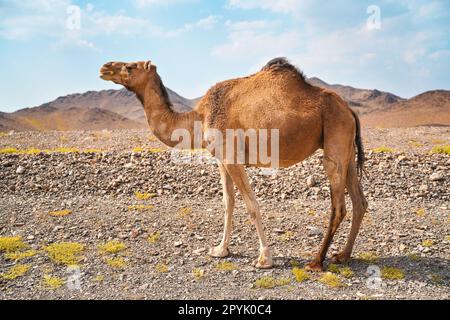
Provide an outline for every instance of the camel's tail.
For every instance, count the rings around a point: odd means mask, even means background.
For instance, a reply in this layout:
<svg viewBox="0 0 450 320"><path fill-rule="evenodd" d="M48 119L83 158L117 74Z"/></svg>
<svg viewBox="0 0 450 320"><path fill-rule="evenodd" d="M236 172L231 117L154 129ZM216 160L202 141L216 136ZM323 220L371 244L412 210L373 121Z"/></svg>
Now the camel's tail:
<svg viewBox="0 0 450 320"><path fill-rule="evenodd" d="M364 148L362 140L361 131L361 124L358 116L352 109L352 113L355 119L356 127L355 143L357 148L357 168L360 179L362 179L364 172L365 174L364 166L366 158L365 157Z"/></svg>

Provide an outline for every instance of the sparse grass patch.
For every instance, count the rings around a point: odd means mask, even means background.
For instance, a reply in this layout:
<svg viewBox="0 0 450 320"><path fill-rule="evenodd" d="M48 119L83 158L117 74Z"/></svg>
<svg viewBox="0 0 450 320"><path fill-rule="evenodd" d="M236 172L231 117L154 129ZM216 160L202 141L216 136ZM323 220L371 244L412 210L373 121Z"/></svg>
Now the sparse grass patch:
<svg viewBox="0 0 450 320"><path fill-rule="evenodd" d="M72 148L60 147L62 148L58 148L51 151L51 153L79 153L80 151L80 150L76 148Z"/></svg>
<svg viewBox="0 0 450 320"><path fill-rule="evenodd" d="M168 266L166 264L162 263L159 263L155 266L155 270L159 273L167 273L169 270Z"/></svg>
<svg viewBox="0 0 450 320"><path fill-rule="evenodd" d="M150 153L161 153L166 151L165 149L159 148L151 148L147 151Z"/></svg>
<svg viewBox="0 0 450 320"><path fill-rule="evenodd" d="M72 211L68 209L65 209L65 210L49 212L49 215L55 217L62 217L67 216L73 213L72 212Z"/></svg>
<svg viewBox="0 0 450 320"><path fill-rule="evenodd" d="M108 253L112 254L116 254L128 248L127 247L124 243L123 243L116 240L113 240L98 246L100 253L104 254Z"/></svg>
<svg viewBox="0 0 450 320"><path fill-rule="evenodd" d="M419 255L412 253L408 255L408 258L412 261L417 262L421 260L421 257Z"/></svg>
<svg viewBox="0 0 450 320"><path fill-rule="evenodd" d="M144 149L141 147L135 147L137 148L133 148L132 151L132 152L136 153L140 153L144 152Z"/></svg>
<svg viewBox="0 0 450 320"><path fill-rule="evenodd" d="M354 275L354 273L349 266L339 267L338 265L334 264L330 264L327 269L329 272L340 275L346 278L352 278Z"/></svg>
<svg viewBox="0 0 450 320"><path fill-rule="evenodd" d="M64 280L56 276L44 275L43 282L44 286L49 289L54 290L55 290L63 286L65 282L64 281Z"/></svg>
<svg viewBox="0 0 450 320"><path fill-rule="evenodd" d="M418 148L425 146L421 143L415 140L411 140L408 143L411 147Z"/></svg>
<svg viewBox="0 0 450 320"><path fill-rule="evenodd" d="M112 258L107 258L105 261L107 265L113 268L119 268L117 269L125 268L127 264L124 258L120 257L114 257Z"/></svg>
<svg viewBox="0 0 450 320"><path fill-rule="evenodd" d="M426 212L424 208L420 208L415 211L416 215L420 217L424 217L426 214Z"/></svg>
<svg viewBox="0 0 450 320"><path fill-rule="evenodd" d="M404 279L404 272L400 269L392 267L383 267L381 271L381 277L385 279L392 280L399 280Z"/></svg>
<svg viewBox="0 0 450 320"><path fill-rule="evenodd" d="M236 265L235 264L231 262L226 261L217 264L216 268L221 271L225 271L229 272L237 269Z"/></svg>
<svg viewBox="0 0 450 320"><path fill-rule="evenodd" d="M372 150L375 153L393 153L394 151L394 149L384 146L383 146L376 148Z"/></svg>
<svg viewBox="0 0 450 320"><path fill-rule="evenodd" d="M143 193L139 192L135 192L135 197L137 200L141 200L144 201L157 196L157 194L145 192Z"/></svg>
<svg viewBox="0 0 450 320"><path fill-rule="evenodd" d="M450 236L447 236L445 237L446 241L450 241Z"/></svg>
<svg viewBox="0 0 450 320"><path fill-rule="evenodd" d="M287 242L293 239L294 237L294 233L291 231L287 231L281 235L280 238L282 241Z"/></svg>
<svg viewBox="0 0 450 320"><path fill-rule="evenodd" d="M105 278L103 275L98 275L96 276L95 276L93 280L96 282L103 282Z"/></svg>
<svg viewBox="0 0 450 320"><path fill-rule="evenodd" d="M342 286L342 284L338 276L330 272L328 272L322 276L318 281L330 287L335 288Z"/></svg>
<svg viewBox="0 0 450 320"><path fill-rule="evenodd" d="M24 275L24 274L28 272L28 271L31 267L30 265L20 264L18 264L9 269L6 273L2 274L1 277L2 278L5 280L13 280Z"/></svg>
<svg viewBox="0 0 450 320"><path fill-rule="evenodd" d="M161 233L159 232L155 232L153 233L149 236L147 240L150 244L154 244L158 242L159 241L161 237Z"/></svg>
<svg viewBox="0 0 450 320"><path fill-rule="evenodd" d="M428 248L433 246L434 245L434 241L430 239L426 239L428 240L424 240L422 243L423 248L424 247L428 247Z"/></svg>
<svg viewBox="0 0 450 320"><path fill-rule="evenodd" d="M450 155L450 145L443 145L441 146L434 146L431 151L432 154L441 154Z"/></svg>
<svg viewBox="0 0 450 320"><path fill-rule="evenodd" d="M103 150L97 149L88 149L81 151L84 153L90 154L103 153Z"/></svg>
<svg viewBox="0 0 450 320"><path fill-rule="evenodd" d="M316 211L312 210L310 210L306 213L310 216L316 216L317 212L316 214Z"/></svg>
<svg viewBox="0 0 450 320"><path fill-rule="evenodd" d="M192 273L195 278L195 279L199 280L199 279L203 278L204 274L205 273L203 269L197 268L195 269L193 269Z"/></svg>
<svg viewBox="0 0 450 320"><path fill-rule="evenodd" d="M441 145L446 143L447 141L448 140L438 139L434 139L436 140L432 140L431 143L435 145Z"/></svg>
<svg viewBox="0 0 450 320"><path fill-rule="evenodd" d="M3 251L9 253L18 251L27 247L27 244L24 243L21 237L0 237L0 251Z"/></svg>
<svg viewBox="0 0 450 320"><path fill-rule="evenodd" d="M9 260L18 261L23 260L34 256L39 252L36 250L27 250L29 251L19 252L9 252L4 254L5 258Z"/></svg>
<svg viewBox="0 0 450 320"><path fill-rule="evenodd" d="M47 251L49 256L52 261L59 264L72 265L76 265L83 258L79 255L84 251L84 247L82 244L78 243L64 242L59 243L55 243L48 246L44 247L44 250Z"/></svg>
<svg viewBox="0 0 450 320"><path fill-rule="evenodd" d="M360 254L359 254L358 258L363 262L371 264L376 262L378 261L378 257L375 253L371 252L364 252Z"/></svg>
<svg viewBox="0 0 450 320"><path fill-rule="evenodd" d="M150 205L130 205L129 207L128 205L128 210L131 211L149 211L154 209L154 206Z"/></svg>
<svg viewBox="0 0 450 320"><path fill-rule="evenodd" d="M296 281L300 283L305 281L309 279L310 279L310 277L308 273L305 269L297 268L299 267L294 267L292 270L292 272L295 277Z"/></svg>
<svg viewBox="0 0 450 320"><path fill-rule="evenodd" d="M277 279L269 276L265 276L258 279L255 281L255 285L257 288L264 289L272 289L279 286L283 286L287 285L291 283L291 279L287 278L283 278Z"/></svg>
<svg viewBox="0 0 450 320"><path fill-rule="evenodd" d="M0 154L17 154L19 152L18 149L14 148L3 148L5 149L0 149Z"/></svg>

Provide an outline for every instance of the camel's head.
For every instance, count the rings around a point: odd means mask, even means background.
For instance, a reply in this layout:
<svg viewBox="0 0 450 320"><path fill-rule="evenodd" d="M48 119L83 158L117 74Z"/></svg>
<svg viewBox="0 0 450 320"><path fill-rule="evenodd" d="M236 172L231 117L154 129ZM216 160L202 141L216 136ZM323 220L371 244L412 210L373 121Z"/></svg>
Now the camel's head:
<svg viewBox="0 0 450 320"><path fill-rule="evenodd" d="M127 63L121 62L111 62L104 64L100 70L100 77L107 81L111 81L117 84L119 84L131 89L136 88L140 86L149 80L150 76L156 74L156 66L152 65L150 61L142 61L138 62Z"/></svg>

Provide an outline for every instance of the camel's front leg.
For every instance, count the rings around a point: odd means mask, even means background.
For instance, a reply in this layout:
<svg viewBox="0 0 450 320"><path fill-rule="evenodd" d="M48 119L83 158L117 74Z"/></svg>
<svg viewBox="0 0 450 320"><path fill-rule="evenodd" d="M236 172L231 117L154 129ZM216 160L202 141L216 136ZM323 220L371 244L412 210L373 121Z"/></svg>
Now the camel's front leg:
<svg viewBox="0 0 450 320"><path fill-rule="evenodd" d="M260 253L259 258L255 260L253 264L255 267L265 269L272 268L273 264L272 255L265 236L262 224L262 220L258 204L256 200L256 197L249 183L248 178L243 165L225 165L226 170L241 193L252 221L256 228L258 234L260 245Z"/></svg>
<svg viewBox="0 0 450 320"><path fill-rule="evenodd" d="M219 163L219 168L223 190L223 199L225 207L224 224L224 228L223 237L221 243L216 247L211 248L209 252L211 256L220 258L225 257L229 255L229 247L232 225L232 216L234 208L235 202L235 195L233 182L230 176L226 170L223 164Z"/></svg>

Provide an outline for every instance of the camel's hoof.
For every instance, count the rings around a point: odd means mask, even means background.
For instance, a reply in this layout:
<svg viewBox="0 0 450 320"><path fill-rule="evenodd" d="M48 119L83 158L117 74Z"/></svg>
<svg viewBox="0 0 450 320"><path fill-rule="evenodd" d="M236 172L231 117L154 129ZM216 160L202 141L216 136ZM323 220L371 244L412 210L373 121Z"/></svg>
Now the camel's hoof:
<svg viewBox="0 0 450 320"><path fill-rule="evenodd" d="M258 259L254 260L252 264L255 268L262 269L271 269L273 266L273 260L271 254L270 249L267 248L262 250Z"/></svg>
<svg viewBox="0 0 450 320"><path fill-rule="evenodd" d="M319 262L313 261L305 266L305 268L307 271L318 272L322 272L324 271L323 266L323 264Z"/></svg>
<svg viewBox="0 0 450 320"><path fill-rule="evenodd" d="M339 254L334 254L331 258L331 262L335 264L344 264L348 263L350 259L350 255L349 255L342 253L337 253Z"/></svg>
<svg viewBox="0 0 450 320"><path fill-rule="evenodd" d="M223 258L229 256L229 250L226 248L221 246L218 246L210 248L209 253L210 256L217 258Z"/></svg>

